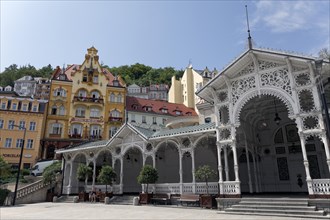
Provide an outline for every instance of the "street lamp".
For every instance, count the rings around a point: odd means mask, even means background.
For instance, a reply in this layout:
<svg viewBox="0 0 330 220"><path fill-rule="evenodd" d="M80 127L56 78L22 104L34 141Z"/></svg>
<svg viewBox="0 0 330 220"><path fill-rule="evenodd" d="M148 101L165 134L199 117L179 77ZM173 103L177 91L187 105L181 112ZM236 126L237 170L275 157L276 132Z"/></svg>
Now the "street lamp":
<svg viewBox="0 0 330 220"><path fill-rule="evenodd" d="M13 127L17 127L22 130L24 130L23 140L21 145L21 149L19 161L18 170L16 180L14 195L13 202L13 206L15 205L17 192L18 185L20 174L21 167L23 154L25 139L26 131L26 127L24 126L16 125L12 125Z"/></svg>
<svg viewBox="0 0 330 220"><path fill-rule="evenodd" d="M329 111L326 100L325 93L322 81L322 74L321 76L322 71L323 59L319 59L321 60L315 60L316 73L318 74L319 79L318 83L318 87L321 98L322 105L325 113L326 129L327 136L330 137L330 122Z"/></svg>

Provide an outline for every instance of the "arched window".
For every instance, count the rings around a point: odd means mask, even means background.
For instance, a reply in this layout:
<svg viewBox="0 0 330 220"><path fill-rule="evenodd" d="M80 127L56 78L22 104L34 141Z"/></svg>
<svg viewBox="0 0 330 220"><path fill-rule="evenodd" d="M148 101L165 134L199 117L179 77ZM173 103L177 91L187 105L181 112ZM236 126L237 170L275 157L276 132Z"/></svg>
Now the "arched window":
<svg viewBox="0 0 330 220"><path fill-rule="evenodd" d="M51 134L60 135L62 132L62 124L58 123L53 123L51 126Z"/></svg>
<svg viewBox="0 0 330 220"><path fill-rule="evenodd" d="M90 130L90 134L91 138L101 138L101 126L99 125L91 125Z"/></svg>
<svg viewBox="0 0 330 220"><path fill-rule="evenodd" d="M100 110L97 108L91 108L90 113L90 117L93 118L91 117L96 118L100 117Z"/></svg>
<svg viewBox="0 0 330 220"><path fill-rule="evenodd" d="M110 112L110 116L113 117L120 117L120 112L118 110L114 110Z"/></svg>
<svg viewBox="0 0 330 220"><path fill-rule="evenodd" d="M85 117L85 111L86 113L85 107L78 107L76 110L76 115L74 116L79 117Z"/></svg>
<svg viewBox="0 0 330 220"><path fill-rule="evenodd" d="M110 102L115 102L115 94L113 93L111 93L110 98Z"/></svg>
<svg viewBox="0 0 330 220"><path fill-rule="evenodd" d="M91 96L92 94L92 98L94 98L98 99L100 96L99 92L97 91L92 91Z"/></svg>
<svg viewBox="0 0 330 220"><path fill-rule="evenodd" d="M58 88L54 90L54 94L52 95L57 96L66 97L66 91L65 90L61 88Z"/></svg>
<svg viewBox="0 0 330 220"><path fill-rule="evenodd" d="M55 104L53 107L52 105L51 111L51 115L57 115L57 107Z"/></svg>
<svg viewBox="0 0 330 220"><path fill-rule="evenodd" d="M60 106L59 111L59 115L63 116L64 114L65 116L65 107L64 106Z"/></svg>
<svg viewBox="0 0 330 220"><path fill-rule="evenodd" d="M83 89L80 89L78 92L78 97L84 98L87 97L87 91Z"/></svg>
<svg viewBox="0 0 330 220"><path fill-rule="evenodd" d="M122 103L122 95L120 93L117 97L117 101L118 103Z"/></svg>

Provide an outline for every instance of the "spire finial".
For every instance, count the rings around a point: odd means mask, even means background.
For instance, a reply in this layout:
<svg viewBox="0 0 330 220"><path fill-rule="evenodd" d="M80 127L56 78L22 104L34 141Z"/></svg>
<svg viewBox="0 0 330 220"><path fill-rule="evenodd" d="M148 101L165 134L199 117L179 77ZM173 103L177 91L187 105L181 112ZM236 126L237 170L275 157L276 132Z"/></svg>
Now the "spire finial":
<svg viewBox="0 0 330 220"><path fill-rule="evenodd" d="M248 35L248 45L249 49L252 49L252 39L250 33L249 23L248 12L247 5L245 5L246 11L247 26L248 30L247 29Z"/></svg>

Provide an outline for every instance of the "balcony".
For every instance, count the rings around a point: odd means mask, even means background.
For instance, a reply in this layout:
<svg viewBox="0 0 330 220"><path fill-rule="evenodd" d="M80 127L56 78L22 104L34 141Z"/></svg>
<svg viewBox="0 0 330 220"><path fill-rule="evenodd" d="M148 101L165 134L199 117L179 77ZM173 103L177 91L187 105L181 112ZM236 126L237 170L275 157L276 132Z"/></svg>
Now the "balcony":
<svg viewBox="0 0 330 220"><path fill-rule="evenodd" d="M114 117L110 116L108 122L110 123L117 124L121 124L122 122L122 117Z"/></svg>
<svg viewBox="0 0 330 220"><path fill-rule="evenodd" d="M69 134L69 136L68 134L69 138L81 139L82 137L82 135L80 134Z"/></svg>
<svg viewBox="0 0 330 220"><path fill-rule="evenodd" d="M74 96L73 102L86 102L95 103L104 104L104 100L103 98L99 98L85 97Z"/></svg>
<svg viewBox="0 0 330 220"><path fill-rule="evenodd" d="M57 133L54 134L50 133L49 136L51 138L61 138L61 134L55 134Z"/></svg>

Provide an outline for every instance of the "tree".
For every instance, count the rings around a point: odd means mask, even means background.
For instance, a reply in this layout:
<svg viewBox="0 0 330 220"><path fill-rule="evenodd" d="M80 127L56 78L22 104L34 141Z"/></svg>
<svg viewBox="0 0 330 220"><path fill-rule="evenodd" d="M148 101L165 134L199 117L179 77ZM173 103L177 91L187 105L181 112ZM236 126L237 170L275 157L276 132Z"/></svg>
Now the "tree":
<svg viewBox="0 0 330 220"><path fill-rule="evenodd" d="M209 194L208 187L208 180L216 176L216 172L208 165L203 165L205 166L199 166L197 170L195 171L195 175L196 179L203 181L206 183L207 194Z"/></svg>
<svg viewBox="0 0 330 220"><path fill-rule="evenodd" d="M52 183L56 181L56 175L61 172L61 162L58 161L45 168L45 170L43 172L43 182L46 183L50 183L52 186Z"/></svg>
<svg viewBox="0 0 330 220"><path fill-rule="evenodd" d="M93 170L92 172L92 168L84 164L79 164L77 171L77 178L79 181L83 181L87 178L91 176L92 176Z"/></svg>
<svg viewBox="0 0 330 220"><path fill-rule="evenodd" d="M147 184L146 191L148 194L148 184L150 184L155 183L158 179L158 173L156 169L149 165L144 165L146 166L143 166L139 175L137 178L138 183L141 184Z"/></svg>
<svg viewBox="0 0 330 220"><path fill-rule="evenodd" d="M0 183L3 183L5 179L11 176L11 167L0 155Z"/></svg>
<svg viewBox="0 0 330 220"><path fill-rule="evenodd" d="M104 165L101 170L97 178L98 181L106 185L106 194L107 192L107 185L109 185L111 186L117 175L116 174L112 167L108 165Z"/></svg>
<svg viewBox="0 0 330 220"><path fill-rule="evenodd" d="M326 48L324 48L320 50L318 54L319 56L319 58L326 59L330 60L330 51Z"/></svg>

